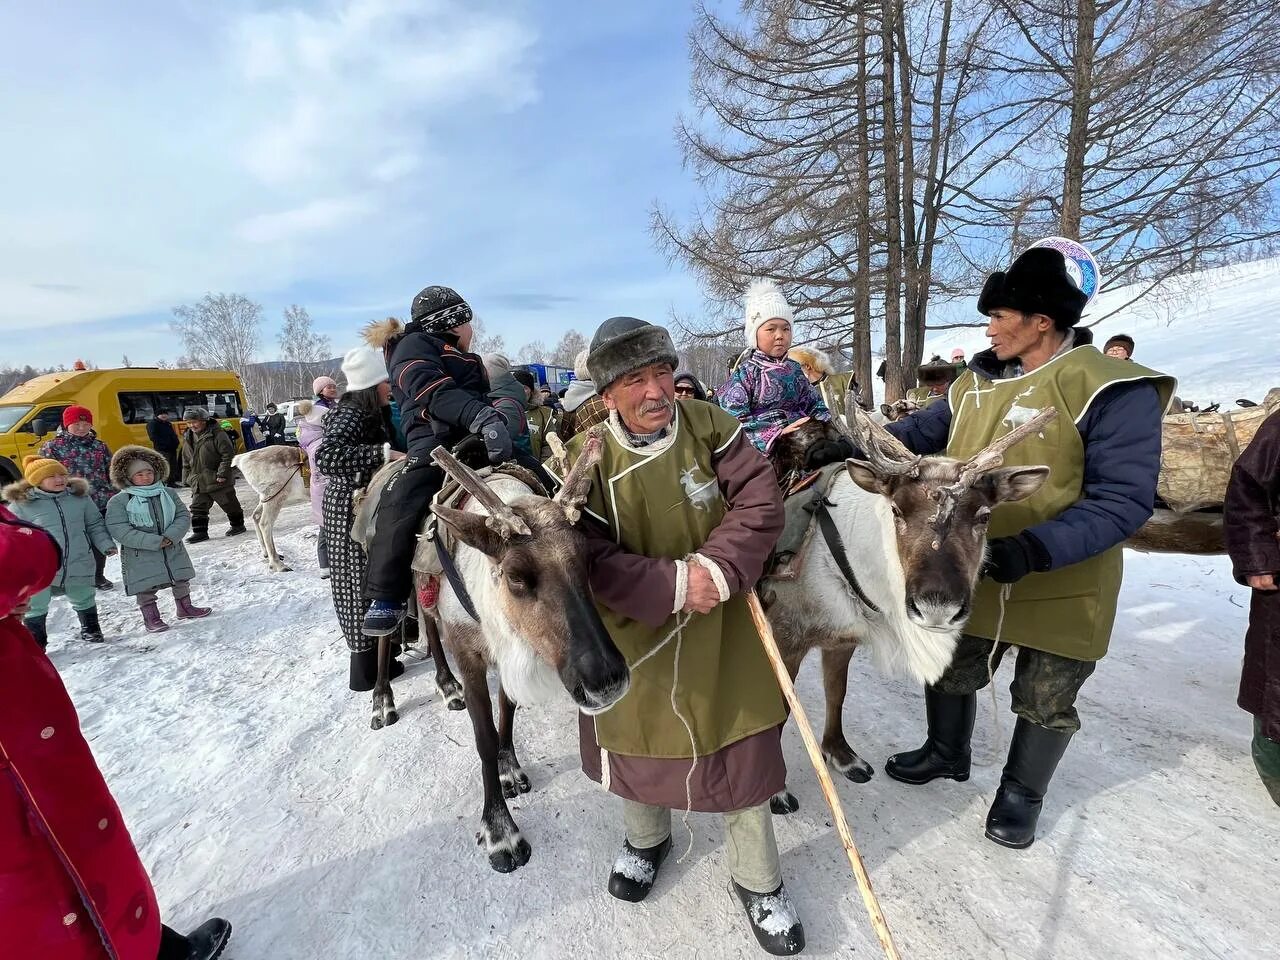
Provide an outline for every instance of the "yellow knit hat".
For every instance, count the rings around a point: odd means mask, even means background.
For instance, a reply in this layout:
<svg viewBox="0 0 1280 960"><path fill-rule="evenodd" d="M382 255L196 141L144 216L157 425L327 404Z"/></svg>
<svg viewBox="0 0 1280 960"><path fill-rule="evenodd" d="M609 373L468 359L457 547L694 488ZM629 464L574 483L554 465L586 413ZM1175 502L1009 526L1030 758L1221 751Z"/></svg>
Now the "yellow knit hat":
<svg viewBox="0 0 1280 960"><path fill-rule="evenodd" d="M34 455L27 455L23 461L23 478L32 485L37 487L47 478L58 475L67 476L69 472L66 467L57 460L44 458Z"/></svg>

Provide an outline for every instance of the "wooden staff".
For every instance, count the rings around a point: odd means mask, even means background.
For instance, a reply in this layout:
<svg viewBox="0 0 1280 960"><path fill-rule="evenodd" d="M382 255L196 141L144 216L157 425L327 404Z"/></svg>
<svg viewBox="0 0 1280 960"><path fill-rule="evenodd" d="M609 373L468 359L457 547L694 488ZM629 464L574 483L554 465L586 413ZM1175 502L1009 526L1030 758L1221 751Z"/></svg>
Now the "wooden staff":
<svg viewBox="0 0 1280 960"><path fill-rule="evenodd" d="M872 926L888 960L901 960L865 867L856 846L839 798L817 740L809 723L804 708L797 695L789 673L757 595L752 591L747 594L748 605L761 639L817 774L820 786L833 815L833 820L850 863Z"/></svg>

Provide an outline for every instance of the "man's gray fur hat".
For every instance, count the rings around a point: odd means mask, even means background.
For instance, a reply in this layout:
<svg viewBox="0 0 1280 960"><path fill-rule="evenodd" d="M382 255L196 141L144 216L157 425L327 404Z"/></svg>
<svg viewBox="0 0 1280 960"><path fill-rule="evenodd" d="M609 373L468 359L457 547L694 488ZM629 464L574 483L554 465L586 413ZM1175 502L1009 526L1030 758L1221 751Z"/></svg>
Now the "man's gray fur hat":
<svg viewBox="0 0 1280 960"><path fill-rule="evenodd" d="M672 340L666 328L632 317L614 317L605 321L596 332L592 340L587 360L588 371L598 390L602 391L624 375L652 364L667 362L674 369L678 364L678 357Z"/></svg>

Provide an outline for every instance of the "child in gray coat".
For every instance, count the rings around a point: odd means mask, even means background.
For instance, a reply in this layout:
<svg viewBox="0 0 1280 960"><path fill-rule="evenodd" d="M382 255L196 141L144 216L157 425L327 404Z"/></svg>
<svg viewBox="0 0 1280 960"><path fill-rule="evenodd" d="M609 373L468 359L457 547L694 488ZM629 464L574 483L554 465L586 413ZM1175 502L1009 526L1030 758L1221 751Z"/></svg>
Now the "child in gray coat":
<svg viewBox="0 0 1280 960"><path fill-rule="evenodd" d="M58 461L32 455L24 458L23 479L4 488L3 495L15 516L49 531L61 550L61 566L52 584L33 597L24 622L42 648L47 646L47 616L53 595L65 595L76 612L81 626L81 639L90 642L103 642L96 605L94 548L108 557L116 552L99 510L88 496L90 489L88 482L80 478L70 478L68 469Z"/></svg>
<svg viewBox="0 0 1280 960"><path fill-rule="evenodd" d="M148 632L162 632L169 629L158 611L157 592L166 586L172 589L179 619L201 618L211 614L211 608L196 607L191 601L189 582L196 574L182 538L190 528L190 512L177 494L166 486L168 461L155 451L141 446L125 446L112 457L109 474L113 485L120 490L107 504L106 524L111 536L121 544L121 561L126 593L136 598Z"/></svg>

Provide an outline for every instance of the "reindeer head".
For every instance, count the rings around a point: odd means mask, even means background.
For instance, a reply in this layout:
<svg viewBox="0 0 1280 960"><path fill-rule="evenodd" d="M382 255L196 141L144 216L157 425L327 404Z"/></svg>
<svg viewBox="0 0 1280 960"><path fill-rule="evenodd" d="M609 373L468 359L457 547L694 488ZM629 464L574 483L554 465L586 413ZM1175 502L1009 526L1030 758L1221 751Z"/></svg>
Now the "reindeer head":
<svg viewBox="0 0 1280 960"><path fill-rule="evenodd" d="M591 470L599 459L604 438L598 431L588 438L579 458L554 500L528 494L505 504L483 478L442 448L433 451L433 458L475 498L487 514L433 507L435 514L454 531L460 540L489 557L498 611L479 610L481 617L500 615L537 658L554 668L566 689L583 712L594 715L611 707L629 688L629 668L602 623L590 594L587 539L574 525L591 486Z"/></svg>
<svg viewBox="0 0 1280 960"><path fill-rule="evenodd" d="M1054 408L1049 408L967 460L912 455L902 443L870 419L860 408L851 403L847 412L851 441L866 454L867 460L849 460L846 466L852 479L860 488L888 499L892 511L898 555L905 580L905 613L914 623L927 629L950 632L961 628L969 615L972 596L984 558L988 523L993 509L998 503L1022 500L1038 491L1050 471L1047 466L1003 467L1003 454L1015 444L1036 433L1058 415Z"/></svg>

